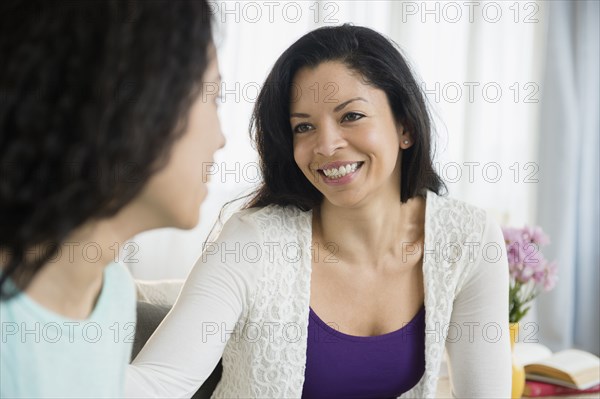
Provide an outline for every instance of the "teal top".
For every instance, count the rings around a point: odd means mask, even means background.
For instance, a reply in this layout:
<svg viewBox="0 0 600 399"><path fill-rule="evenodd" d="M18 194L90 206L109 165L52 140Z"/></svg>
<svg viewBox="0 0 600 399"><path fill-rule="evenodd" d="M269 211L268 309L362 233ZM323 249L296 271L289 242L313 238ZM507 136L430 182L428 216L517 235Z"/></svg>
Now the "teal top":
<svg viewBox="0 0 600 399"><path fill-rule="evenodd" d="M69 319L45 309L22 292L9 300L0 302L0 398L44 398L123 397L125 371L130 359L135 329L135 287L129 271L122 264L110 263L104 270L103 286L95 307L88 319L82 320Z"/></svg>

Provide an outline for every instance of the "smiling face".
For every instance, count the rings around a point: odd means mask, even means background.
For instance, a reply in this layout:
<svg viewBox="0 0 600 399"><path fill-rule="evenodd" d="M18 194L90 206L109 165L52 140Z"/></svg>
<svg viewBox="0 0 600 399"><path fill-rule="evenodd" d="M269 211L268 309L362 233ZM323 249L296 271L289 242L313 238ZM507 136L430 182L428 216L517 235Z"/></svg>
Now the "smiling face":
<svg viewBox="0 0 600 399"><path fill-rule="evenodd" d="M325 62L314 68L304 68L298 71L293 82L298 94L290 104L290 121L293 134L294 159L305 176L324 196L333 205L350 207L362 205L380 196L400 197L400 149L411 147L410 137L395 120L385 92L365 83L360 75L338 62ZM409 140L408 145L402 142Z"/></svg>

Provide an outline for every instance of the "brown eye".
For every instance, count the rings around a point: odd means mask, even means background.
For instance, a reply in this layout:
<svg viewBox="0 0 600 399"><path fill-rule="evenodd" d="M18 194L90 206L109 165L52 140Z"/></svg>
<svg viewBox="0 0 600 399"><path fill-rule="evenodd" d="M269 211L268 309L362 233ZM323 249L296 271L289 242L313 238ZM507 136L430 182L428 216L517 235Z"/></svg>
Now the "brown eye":
<svg viewBox="0 0 600 399"><path fill-rule="evenodd" d="M311 128L309 124L305 123L303 123L298 125L293 129L294 134L295 133L302 133L307 132Z"/></svg>
<svg viewBox="0 0 600 399"><path fill-rule="evenodd" d="M354 112L349 112L343 116L342 121L356 121L364 117L364 115Z"/></svg>

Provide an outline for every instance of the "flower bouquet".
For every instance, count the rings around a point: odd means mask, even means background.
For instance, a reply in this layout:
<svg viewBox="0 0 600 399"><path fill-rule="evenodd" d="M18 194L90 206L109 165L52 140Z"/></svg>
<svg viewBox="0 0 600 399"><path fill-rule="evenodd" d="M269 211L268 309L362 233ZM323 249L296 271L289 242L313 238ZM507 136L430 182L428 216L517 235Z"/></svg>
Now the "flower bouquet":
<svg viewBox="0 0 600 399"><path fill-rule="evenodd" d="M556 262L550 262L545 259L539 248L549 243L549 238L540 227L526 227L520 228L503 227L502 230L506 245L510 274L509 307L509 323L517 323L526 315L530 308L527 304L543 291L549 291L553 289L558 279Z"/></svg>

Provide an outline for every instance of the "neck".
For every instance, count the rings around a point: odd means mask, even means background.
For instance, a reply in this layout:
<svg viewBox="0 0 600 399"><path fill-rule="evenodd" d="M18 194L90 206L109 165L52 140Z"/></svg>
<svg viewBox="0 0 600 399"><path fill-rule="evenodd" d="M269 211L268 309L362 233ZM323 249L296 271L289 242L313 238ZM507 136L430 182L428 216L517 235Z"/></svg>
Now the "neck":
<svg viewBox="0 0 600 399"><path fill-rule="evenodd" d="M106 266L117 259L125 242L136 234L155 227L149 219L136 205L123 208L117 215L110 218L86 223L72 232L60 247L55 257L45 264L33 278L25 291L29 297L51 311L75 319L84 319L88 317L94 308L103 285L103 273Z"/></svg>
<svg viewBox="0 0 600 399"><path fill-rule="evenodd" d="M424 230L424 220L425 200L421 197L412 198L405 203L401 203L398 190L396 195L392 195L374 200L355 208L347 208L337 207L326 200L317 211L314 217L314 230L322 243L334 243L336 252L335 256L346 263L358 265L367 265L377 268L381 265L376 260L384 262L388 258L408 249L407 245L412 245L422 239Z"/></svg>

